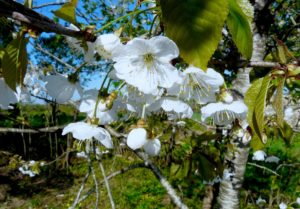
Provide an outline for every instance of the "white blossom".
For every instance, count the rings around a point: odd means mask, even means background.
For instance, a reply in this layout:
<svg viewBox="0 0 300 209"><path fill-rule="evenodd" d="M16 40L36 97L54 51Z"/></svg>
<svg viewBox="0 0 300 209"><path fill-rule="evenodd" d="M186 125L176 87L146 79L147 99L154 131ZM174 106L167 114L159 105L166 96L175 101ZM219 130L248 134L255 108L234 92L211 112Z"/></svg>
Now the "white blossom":
<svg viewBox="0 0 300 209"><path fill-rule="evenodd" d="M120 41L119 37L113 34L105 34L98 36L95 42L96 46L95 47L99 55L106 59L110 59L112 56L113 51L122 45Z"/></svg>
<svg viewBox="0 0 300 209"><path fill-rule="evenodd" d="M161 108L166 112L170 114L171 118L175 119L178 118L191 118L193 114L193 112L190 106L184 102L179 100L175 98L169 97L162 97L162 98L158 100L147 108L151 110L152 111L156 111L160 109Z"/></svg>
<svg viewBox="0 0 300 209"><path fill-rule="evenodd" d="M95 45L94 43L90 42L82 42L82 41L75 38L74 37L66 36L66 41L70 47L74 51L78 54L83 54L85 62L90 63L94 61ZM72 24L68 27L71 29L77 31L79 31L79 28ZM86 44L85 48L84 45L84 44Z"/></svg>
<svg viewBox="0 0 300 209"><path fill-rule="evenodd" d="M203 122L204 121L209 117L213 118L212 119L214 124L222 126L230 124L236 119L242 120L246 118L246 114L248 109L246 105L241 101L235 101L229 104L221 102L215 103L210 103L207 105L201 108L202 118Z"/></svg>
<svg viewBox="0 0 300 209"><path fill-rule="evenodd" d="M127 139L127 146L134 150L144 147L143 148L148 155L153 156L158 155L160 151L161 145L161 144L158 138L152 139L148 139L147 136L147 131L143 128L135 128L129 132Z"/></svg>
<svg viewBox="0 0 300 209"><path fill-rule="evenodd" d="M8 109L10 108L10 104L13 104L18 102L17 97L14 91L8 86L3 78L0 78L0 109Z"/></svg>
<svg viewBox="0 0 300 209"><path fill-rule="evenodd" d="M253 155L252 160L259 161L264 161L266 157L267 156L265 152L261 150L259 150L253 153Z"/></svg>
<svg viewBox="0 0 300 209"><path fill-rule="evenodd" d="M30 94L27 88L28 87L22 86L17 86L16 90L17 92L17 97L18 101L19 101L23 103L27 103L31 102Z"/></svg>
<svg viewBox="0 0 300 209"><path fill-rule="evenodd" d="M266 204L266 200L261 198L260 195L259 197L256 201L256 203L257 205Z"/></svg>
<svg viewBox="0 0 300 209"><path fill-rule="evenodd" d="M297 197L296 202L299 206L300 204L300 197Z"/></svg>
<svg viewBox="0 0 300 209"><path fill-rule="evenodd" d="M265 162L274 163L278 164L280 160L278 157L274 156L268 156L265 160Z"/></svg>
<svg viewBox="0 0 300 209"><path fill-rule="evenodd" d="M74 83L71 83L67 78L62 75L58 74L54 75L45 76L44 81L47 82L46 87L48 93L52 98L56 100L57 103L64 103L70 100L76 91L77 91L79 95L82 95L82 88L78 82Z"/></svg>
<svg viewBox="0 0 300 209"><path fill-rule="evenodd" d="M279 204L279 209L287 209L288 207L286 206L288 205L282 202Z"/></svg>
<svg viewBox="0 0 300 209"><path fill-rule="evenodd" d="M208 68L206 72L200 69L193 66L189 66L191 67L186 68L182 75L183 79L182 83L175 83L168 91L168 95L178 95L182 98L186 100L193 100L200 104L204 104L209 102L213 102L216 100L215 96L215 92L219 91L219 87L224 84L224 79L221 74L217 72L212 68Z"/></svg>
<svg viewBox="0 0 300 209"><path fill-rule="evenodd" d="M99 142L105 146L105 147L110 149L113 148L113 143L110 136L109 132L102 128L95 125L90 124L83 122L78 122L74 123L71 123L66 126L63 130L62 135L64 135L68 133L72 133L73 137L78 140L83 141L90 140L94 138L97 142Z"/></svg>
<svg viewBox="0 0 300 209"><path fill-rule="evenodd" d="M121 109L123 108L124 104L117 98L113 103L112 107L110 110L106 105L106 103L100 100L97 107L95 117L99 119L99 125L105 125L113 122L117 120L118 120L117 112ZM84 92L81 102L78 108L79 112L85 112L91 118L93 118L96 105L96 103L98 95L98 91L93 89L92 90L88 90Z"/></svg>
<svg viewBox="0 0 300 209"><path fill-rule="evenodd" d="M119 79L123 79L129 84L138 88L142 92L148 94L156 91L160 87L169 88L180 79L178 70L170 64L170 61L179 56L179 51L175 43L171 40L162 36L158 36L147 40L140 38L136 38L130 41L125 45L114 51L112 57L115 62L114 67L116 71L116 75Z"/></svg>

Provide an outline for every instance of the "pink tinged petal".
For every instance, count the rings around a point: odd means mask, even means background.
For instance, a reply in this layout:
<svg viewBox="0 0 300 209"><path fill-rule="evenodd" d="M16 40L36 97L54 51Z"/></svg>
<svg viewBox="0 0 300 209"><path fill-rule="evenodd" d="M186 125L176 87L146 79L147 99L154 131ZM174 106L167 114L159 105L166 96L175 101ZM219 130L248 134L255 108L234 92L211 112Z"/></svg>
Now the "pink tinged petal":
<svg viewBox="0 0 300 209"><path fill-rule="evenodd" d="M129 147L134 150L141 148L147 141L147 133L145 129L141 128L137 128L132 130L131 130L128 135L127 139L127 143L128 147Z"/></svg>
<svg viewBox="0 0 300 209"><path fill-rule="evenodd" d="M159 154L161 148L161 144L159 139L155 139L151 140L147 140L147 141L144 145L143 147L146 153L150 156L155 156Z"/></svg>
<svg viewBox="0 0 300 209"><path fill-rule="evenodd" d="M149 41L150 45L151 45L154 52L155 57L162 62L168 63L169 62L173 59L178 57L179 55L179 50L175 43L170 39L166 37L162 36L158 36L151 38Z"/></svg>
<svg viewBox="0 0 300 209"><path fill-rule="evenodd" d="M98 142L102 143L106 148L111 149L113 148L113 143L110 135L108 131L102 128L97 127L97 132L94 136L95 139L99 141Z"/></svg>

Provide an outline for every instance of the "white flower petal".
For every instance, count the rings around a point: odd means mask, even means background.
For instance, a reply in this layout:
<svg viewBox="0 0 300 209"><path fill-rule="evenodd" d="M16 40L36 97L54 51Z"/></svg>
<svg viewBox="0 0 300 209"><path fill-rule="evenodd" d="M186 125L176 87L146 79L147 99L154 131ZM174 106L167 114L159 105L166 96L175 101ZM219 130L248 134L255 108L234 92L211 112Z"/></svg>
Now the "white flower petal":
<svg viewBox="0 0 300 209"><path fill-rule="evenodd" d="M144 93L149 94L156 91L160 87L169 88L175 83L182 79L179 75L178 70L170 64L171 59L175 58L178 54L178 50L175 44L170 39L163 37L157 37L149 40L142 39L140 38L136 38L130 41L125 45L119 48L113 52L113 59L116 63L115 62L114 66L117 78L125 80L129 84L137 88Z"/></svg>
<svg viewBox="0 0 300 209"><path fill-rule="evenodd" d="M105 34L98 36L96 42L96 49L100 56L104 57L106 59L110 59L112 56L113 51L119 47L123 46L122 45L120 41L119 37L113 34Z"/></svg>
<svg viewBox="0 0 300 209"><path fill-rule="evenodd" d="M131 149L135 150L141 148L147 141L147 133L145 129L141 128L138 128L131 130L128 135L127 140L127 144Z"/></svg>
<svg viewBox="0 0 300 209"><path fill-rule="evenodd" d="M164 62L168 62L173 59L178 57L179 55L179 50L176 44L170 39L166 37L162 36L157 36L155 37L154 37L149 40L149 44L154 47L154 53L156 57L159 57L159 60Z"/></svg>
<svg viewBox="0 0 300 209"><path fill-rule="evenodd" d="M102 128L98 127L97 130L98 131L97 134L93 137L96 139L106 147L106 148L111 149L113 148L113 143L110 135L108 131Z"/></svg>
<svg viewBox="0 0 300 209"><path fill-rule="evenodd" d="M278 164L280 160L278 157L274 156L268 156L265 160L265 162L274 163Z"/></svg>
<svg viewBox="0 0 300 209"><path fill-rule="evenodd" d="M17 103L18 102L17 97L15 93L6 83L3 78L0 78L0 109L9 109L9 104Z"/></svg>
<svg viewBox="0 0 300 209"><path fill-rule="evenodd" d="M64 103L71 99L76 89L81 95L82 90L81 86L78 84L73 84L69 82L67 78L61 75L57 74L58 75L53 75L47 76L43 79L47 82L46 87L47 90L49 95L59 103Z"/></svg>
<svg viewBox="0 0 300 209"><path fill-rule="evenodd" d="M214 124L219 125L226 125L232 123L235 119L239 119L241 120L245 119L248 108L247 107L242 101L235 101L230 104L220 102L216 103L211 103L201 108L202 118L203 122L207 118L212 116Z"/></svg>
<svg viewBox="0 0 300 209"><path fill-rule="evenodd" d="M266 156L266 153L264 151L260 150L259 150L253 153L252 161L253 160L260 161L264 161Z"/></svg>
<svg viewBox="0 0 300 209"><path fill-rule="evenodd" d="M279 204L279 208L282 209L287 209L288 208L286 204L282 202Z"/></svg>
<svg viewBox="0 0 300 209"><path fill-rule="evenodd" d="M155 139L151 140L147 140L147 141L144 145L143 147L146 153L150 156L155 156L159 154L161 148L161 144L159 139Z"/></svg>

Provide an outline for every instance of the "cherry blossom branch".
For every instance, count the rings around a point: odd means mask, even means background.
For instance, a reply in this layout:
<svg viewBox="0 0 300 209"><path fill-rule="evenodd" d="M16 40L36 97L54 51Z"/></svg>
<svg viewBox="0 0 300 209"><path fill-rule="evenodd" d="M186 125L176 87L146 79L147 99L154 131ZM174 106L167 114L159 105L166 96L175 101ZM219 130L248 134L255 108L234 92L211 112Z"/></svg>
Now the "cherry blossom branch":
<svg viewBox="0 0 300 209"><path fill-rule="evenodd" d="M137 156L144 161L145 167L151 170L158 180L159 180L161 184L166 190L171 199L176 206L182 209L184 209L189 208L182 202L181 198L177 195L175 190L167 180L162 174L158 167L153 164L148 158L149 157L142 152L140 152L134 151ZM117 136L115 137L121 138L119 133L118 133L110 127L110 128L106 130L113 136Z"/></svg>

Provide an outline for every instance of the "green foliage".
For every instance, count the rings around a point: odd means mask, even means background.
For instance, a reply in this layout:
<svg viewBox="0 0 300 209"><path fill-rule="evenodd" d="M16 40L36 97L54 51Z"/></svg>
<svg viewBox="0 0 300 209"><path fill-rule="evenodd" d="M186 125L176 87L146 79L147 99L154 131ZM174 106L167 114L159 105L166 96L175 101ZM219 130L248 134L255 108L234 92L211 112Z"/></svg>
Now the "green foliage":
<svg viewBox="0 0 300 209"><path fill-rule="evenodd" d="M265 143L264 126L264 112L266 104L266 100L271 78L268 74L263 78L261 78L255 81L246 93L245 96L245 102L248 107L248 112L247 119L250 126L256 135Z"/></svg>
<svg viewBox="0 0 300 209"><path fill-rule="evenodd" d="M247 18L243 11L240 7L236 2L236 0L229 0L229 12L228 17L226 21L228 26L229 31L232 36L232 38L238 49L241 54L248 59L250 59L252 55L253 42L252 38L252 34L248 19Z"/></svg>
<svg viewBox="0 0 300 209"><path fill-rule="evenodd" d="M284 116L283 103L283 93L285 81L285 78L280 78L279 82L277 87L275 100L274 103L274 108L276 112L277 123L281 128L283 125Z"/></svg>
<svg viewBox="0 0 300 209"><path fill-rule="evenodd" d="M61 18L66 21L74 24L75 26L77 22L76 19L76 8L78 0L71 0L71 1L63 5L59 10L53 11L53 12L56 16Z"/></svg>
<svg viewBox="0 0 300 209"><path fill-rule="evenodd" d="M228 13L228 8L227 1L223 0L187 0L183 1L173 0L165 0L161 2L163 22L167 36L169 36L178 46L180 50L180 54L186 62L193 65L201 68L205 70L208 62L216 49L221 38L221 31Z"/></svg>
<svg viewBox="0 0 300 209"><path fill-rule="evenodd" d="M13 89L14 91L16 88L16 84L22 84L26 73L28 60L27 59L27 54L26 47L28 40L28 38L24 38L23 34L21 32L17 38L13 40L6 46L2 61L2 72L5 80L9 87Z"/></svg>

